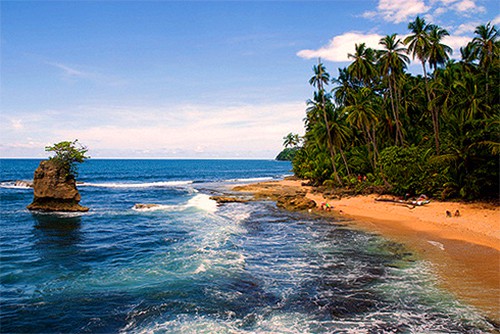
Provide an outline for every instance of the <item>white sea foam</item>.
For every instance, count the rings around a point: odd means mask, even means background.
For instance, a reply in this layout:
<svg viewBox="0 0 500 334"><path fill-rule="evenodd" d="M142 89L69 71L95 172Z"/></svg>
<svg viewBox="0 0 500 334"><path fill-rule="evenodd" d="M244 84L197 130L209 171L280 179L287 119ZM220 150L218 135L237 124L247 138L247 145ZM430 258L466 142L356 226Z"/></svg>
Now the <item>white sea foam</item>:
<svg viewBox="0 0 500 334"><path fill-rule="evenodd" d="M274 180L274 178L272 177L257 177L253 178L246 178L230 179L226 181L229 182L245 182L243 183L250 182L260 182Z"/></svg>
<svg viewBox="0 0 500 334"><path fill-rule="evenodd" d="M228 206L225 207L226 209L222 215L220 216L222 216L230 220L231 220L232 223L239 224L244 221L250 217L251 213L250 209L247 206L240 204L237 207L229 211L227 208Z"/></svg>
<svg viewBox="0 0 500 334"><path fill-rule="evenodd" d="M203 272L205 272L207 270L204 263L201 263L193 273L193 274L197 274Z"/></svg>
<svg viewBox="0 0 500 334"><path fill-rule="evenodd" d="M28 183L21 185L17 184L17 186L15 182L1 182L0 184L0 188L14 189L29 190L34 189L28 185Z"/></svg>
<svg viewBox="0 0 500 334"><path fill-rule="evenodd" d="M161 181L157 182L135 183L89 183L85 182L77 184L80 187L92 187L113 188L143 188L166 187L175 187L188 185L193 183L193 181Z"/></svg>
<svg viewBox="0 0 500 334"><path fill-rule="evenodd" d="M214 213L217 211L217 202L211 199L209 195L205 194L197 194L197 195L190 199L186 204L187 208L194 207L202 210L207 212Z"/></svg>
<svg viewBox="0 0 500 334"><path fill-rule="evenodd" d="M217 210L217 205L216 201L212 200L209 195L203 194L198 193L192 198L183 204L175 205L168 205L154 204L150 206L146 207L140 207L134 206L132 209L135 211L142 212L165 211L169 211L174 212L183 211L191 208L195 208L211 213L215 213Z"/></svg>
<svg viewBox="0 0 500 334"><path fill-rule="evenodd" d="M186 207L185 205L166 205L154 204L156 205L148 206L141 206L135 205L132 209L132 210L140 212L144 212L165 211L181 211L187 208Z"/></svg>
<svg viewBox="0 0 500 334"><path fill-rule="evenodd" d="M443 244L439 242L428 240L428 244L429 243L434 246L438 248L443 251L445 250L445 248Z"/></svg>
<svg viewBox="0 0 500 334"><path fill-rule="evenodd" d="M42 211L34 213L38 216L56 217L59 218L75 218L85 216L87 216L91 214L90 212L71 212L59 211L45 212Z"/></svg>

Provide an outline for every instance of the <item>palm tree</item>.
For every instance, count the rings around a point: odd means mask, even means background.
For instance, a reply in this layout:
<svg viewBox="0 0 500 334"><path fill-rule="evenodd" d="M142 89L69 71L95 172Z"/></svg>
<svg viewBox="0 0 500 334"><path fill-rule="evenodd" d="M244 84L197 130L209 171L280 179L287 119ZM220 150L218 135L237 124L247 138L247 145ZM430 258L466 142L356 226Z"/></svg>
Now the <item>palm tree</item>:
<svg viewBox="0 0 500 334"><path fill-rule="evenodd" d="M421 18L418 15L414 21L409 23L408 28L412 34L411 34L405 38L404 42L408 47L408 51L410 55L411 53L413 59L417 58L421 61L423 70L423 74L425 82L426 92L429 101L430 101L430 97L428 93L426 63L429 57L428 53L430 48L430 41L428 33L431 27L425 23L425 19Z"/></svg>
<svg viewBox="0 0 500 334"><path fill-rule="evenodd" d="M429 32L430 45L428 53L430 67L436 69L438 65L444 65L449 58L448 54L452 54L452 49L448 46L441 43L441 41L445 36L449 36L448 30L443 29L436 25L430 25L430 34Z"/></svg>
<svg viewBox="0 0 500 334"><path fill-rule="evenodd" d="M464 68L469 72L476 72L477 66L475 62L478 60L478 56L476 47L475 47L474 43L470 42L464 47L460 47L461 59L461 63L464 64Z"/></svg>
<svg viewBox="0 0 500 334"><path fill-rule="evenodd" d="M290 147L297 147L300 143L301 140L299 135L297 134L290 133L282 139L284 139L283 145L285 148Z"/></svg>
<svg viewBox="0 0 500 334"><path fill-rule="evenodd" d="M447 46L439 43L441 38L448 34L446 30L442 29L435 25L430 24L426 24L425 20L417 16L416 20L409 23L408 28L413 33L405 38L404 42L408 45L408 51L412 54L413 58L417 57L422 62L423 73L428 106L432 119L434 134L436 152L438 155L440 150L439 129L439 117L437 109L438 108L432 107L432 100L428 82L426 67L425 65L428 60L431 64L431 66L437 66L446 56L446 51ZM431 52L433 53L431 59Z"/></svg>
<svg viewBox="0 0 500 334"><path fill-rule="evenodd" d="M351 64L348 68L349 73L352 77L356 79L365 86L368 86L371 81L372 81L376 74L376 69L374 64L375 60L375 53L373 49L367 48L365 43L355 44L355 54L348 54L348 57L354 59Z"/></svg>
<svg viewBox="0 0 500 334"><path fill-rule="evenodd" d="M353 104L345 107L344 111L348 114L346 121L351 125L360 130L363 134L367 147L370 153L369 145L372 145L373 151L373 159L372 166L374 170L377 165L378 149L376 139L376 125L378 121L378 112L381 104L376 100L376 96L372 89L363 86L353 97L355 99Z"/></svg>
<svg viewBox="0 0 500 334"><path fill-rule="evenodd" d="M343 147L347 146L351 137L352 132L346 121L346 113L340 108L335 108L333 104L330 103L329 106L330 116L331 114L330 132L332 136L332 142L335 150L337 147L340 152L348 176L350 176L350 170L344 151Z"/></svg>
<svg viewBox="0 0 500 334"><path fill-rule="evenodd" d="M475 31L476 37L472 40L472 44L475 49L479 59L479 66L485 71L486 83L486 91L488 94L489 88L489 74L492 67L495 71L495 64L498 66L500 56L499 55L499 49L500 47L498 39L499 32L495 26L491 26L491 22L486 25L481 25L477 27Z"/></svg>
<svg viewBox="0 0 500 334"><path fill-rule="evenodd" d="M448 54L452 54L452 49L448 46L440 42L444 37L450 34L445 30L436 25L429 25L429 36L430 44L428 52L428 57L430 68L436 70L438 65L444 65L449 58ZM440 144L439 135L440 131L439 126L439 117L438 106L432 103L430 110L431 111L435 137L436 152L439 154L439 148ZM435 92L431 89L429 93L432 97L433 100L436 100L436 96Z"/></svg>
<svg viewBox="0 0 500 334"><path fill-rule="evenodd" d="M355 88L353 83L352 78L347 68L339 68L339 73L338 78L333 78L332 83L338 85L332 89L333 93L335 102L339 105L346 105L350 104L351 96Z"/></svg>
<svg viewBox="0 0 500 334"><path fill-rule="evenodd" d="M324 122L326 128L328 149L330 153L331 160L335 178L339 184L343 184L342 183L339 176L337 172L335 161L335 154L333 146L332 141L328 119L326 107L325 91L323 85L327 85L330 80L329 74L326 70L325 66L321 63L321 59L318 59L318 65L313 67L314 75L309 81L309 83L318 89L318 94L320 95L321 103L320 107L323 114Z"/></svg>
<svg viewBox="0 0 500 334"><path fill-rule="evenodd" d="M497 39L498 39L499 32L495 26L491 26L491 22L486 25L481 25L476 27L475 34L477 35L472 42L477 49L478 54L480 62L480 66L487 70L490 65L492 64L495 59L498 60L498 54L500 46Z"/></svg>
<svg viewBox="0 0 500 334"><path fill-rule="evenodd" d="M401 47L402 43L400 39L397 39L397 34L388 35L381 39L379 44L381 44L385 49L379 51L379 63L381 74L387 78L389 87L389 93L391 102L391 106L396 125L396 135L395 142L397 146L399 141L403 145L403 134L401 128L401 123L399 117L399 100L395 102L395 96L398 96L399 88L397 82L397 78L403 73L407 66L409 59L404 53L408 52L405 47Z"/></svg>

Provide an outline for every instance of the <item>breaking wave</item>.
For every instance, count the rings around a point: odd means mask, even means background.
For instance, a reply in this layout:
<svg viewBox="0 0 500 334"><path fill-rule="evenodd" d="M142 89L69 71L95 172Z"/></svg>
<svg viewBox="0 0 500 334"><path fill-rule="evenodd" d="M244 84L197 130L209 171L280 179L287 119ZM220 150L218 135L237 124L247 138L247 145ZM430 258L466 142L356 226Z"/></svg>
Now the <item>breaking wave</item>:
<svg viewBox="0 0 500 334"><path fill-rule="evenodd" d="M4 182L0 182L0 188L14 189L29 190L33 189L29 184L27 181L20 184L17 184L17 182L11 181L8 181Z"/></svg>
<svg viewBox="0 0 500 334"><path fill-rule="evenodd" d="M183 204L173 205L154 204L148 205L141 205L136 204L132 209L135 211L143 212L162 211L183 211L192 208L194 208L211 213L215 213L217 210L217 205L216 201L212 200L209 195L203 194L198 194Z"/></svg>

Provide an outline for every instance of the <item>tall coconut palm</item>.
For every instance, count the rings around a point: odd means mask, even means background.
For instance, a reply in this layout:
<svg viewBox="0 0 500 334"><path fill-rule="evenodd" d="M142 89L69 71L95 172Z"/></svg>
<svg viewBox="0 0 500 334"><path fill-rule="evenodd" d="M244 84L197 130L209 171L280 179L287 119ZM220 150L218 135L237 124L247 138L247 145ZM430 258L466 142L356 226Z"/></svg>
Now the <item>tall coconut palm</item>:
<svg viewBox="0 0 500 334"><path fill-rule="evenodd" d="M430 42L429 35L430 26L426 24L425 19L421 18L418 15L414 21L409 23L408 28L411 32L411 34L405 38L404 43L407 45L409 54L411 54L413 59L418 58L422 65L425 84L426 89L428 91L427 76L426 63L429 57ZM427 91L428 102L430 101L430 97Z"/></svg>
<svg viewBox="0 0 500 334"><path fill-rule="evenodd" d="M428 59L430 68L436 70L438 65L443 65L449 60L449 56L452 52L452 49L448 46L440 42L445 36L449 36L449 33L444 29L436 25L429 25L429 39L430 43L428 53ZM440 144L439 135L440 131L439 124L439 111L438 105L432 103L430 110L431 111L435 137L436 152L439 153L439 148ZM434 101L436 100L436 96L435 92L431 90L429 93Z"/></svg>
<svg viewBox="0 0 500 334"><path fill-rule="evenodd" d="M367 148L371 145L373 149L373 157L372 166L374 170L377 165L378 149L376 139L376 125L378 121L378 114L380 103L376 100L376 96L371 88L364 87L357 91L353 98L354 101L352 105L345 107L344 111L348 114L346 121L351 125L360 130L363 134Z"/></svg>
<svg viewBox="0 0 500 334"><path fill-rule="evenodd" d="M414 57L418 58L422 64L424 81L427 100L428 105L428 109L431 114L433 126L436 153L439 154L440 148L438 114L437 109L431 106L432 100L428 82L426 67L426 62L430 60L430 52L433 44L430 35L431 31L435 30L435 38L439 37L440 32L440 28L434 25L426 24L425 20L417 16L416 20L409 23L408 28L412 33L403 41L407 44L409 53ZM433 59L432 61L437 64L438 59ZM435 44L440 44L439 41ZM437 45L435 49L438 49Z"/></svg>
<svg viewBox="0 0 500 334"><path fill-rule="evenodd" d="M375 60L375 53L373 49L367 48L365 43L355 45L355 54L348 54L348 57L354 59L350 66L349 64L348 70L350 75L354 78L358 80L363 86L368 86L375 76L376 75Z"/></svg>
<svg viewBox="0 0 500 334"><path fill-rule="evenodd" d="M476 37L471 41L476 50L479 60L479 67L485 72L486 80L486 91L488 94L489 86L489 74L492 69L495 70L494 63L498 66L500 57L499 53L500 45L498 38L499 32L495 26L488 23L489 24L477 26L475 31Z"/></svg>
<svg viewBox="0 0 500 334"><path fill-rule="evenodd" d="M472 42L477 49L480 62L480 66L486 69L490 66L495 59L498 59L499 47L498 38L499 32L495 26L490 23L476 27L475 32L476 36Z"/></svg>
<svg viewBox="0 0 500 334"><path fill-rule="evenodd" d="M397 146L399 141L403 145L403 136L399 114L399 101L394 102L397 98L399 89L397 79L403 72L409 62L409 58L404 54L408 50L402 46L401 40L397 38L397 34L388 35L381 39L379 43L385 48L379 51L379 63L381 74L387 78L389 88L389 92L393 114L396 125L396 135L395 142Z"/></svg>
<svg viewBox="0 0 500 334"><path fill-rule="evenodd" d="M461 62L464 66L465 69L469 72L476 72L477 67L476 62L478 59L478 55L474 43L470 42L464 47L460 47L461 58Z"/></svg>
<svg viewBox="0 0 500 334"><path fill-rule="evenodd" d="M346 121L346 113L340 108L336 109L333 104L330 103L329 106L330 116L331 114L330 132L332 136L332 141L334 148L339 150L341 156L348 176L350 176L350 169L344 152L344 148L348 145L352 132Z"/></svg>
<svg viewBox="0 0 500 334"><path fill-rule="evenodd" d="M326 102L324 85L328 85L330 78L329 74L326 70L325 66L321 63L321 59L318 59L318 65L313 66L314 75L309 81L309 83L318 89L318 93L321 99L321 111L322 111L327 134L327 138L328 150L329 150L335 179L339 184L343 184L342 183L339 176L337 172L335 161L335 154L332 142L326 107Z"/></svg>
<svg viewBox="0 0 500 334"><path fill-rule="evenodd" d="M440 42L445 36L449 36L448 31L436 25L430 25L430 30L429 35L430 43L428 53L428 57L430 68L436 70L438 65L444 65L449 58L449 54L452 54L452 49L448 46Z"/></svg>
<svg viewBox="0 0 500 334"><path fill-rule="evenodd" d="M332 91L335 102L339 105L349 105L351 101L350 95L351 96L355 87L352 81L352 78L347 68L339 68L339 74L337 78L332 78L332 83L336 85Z"/></svg>

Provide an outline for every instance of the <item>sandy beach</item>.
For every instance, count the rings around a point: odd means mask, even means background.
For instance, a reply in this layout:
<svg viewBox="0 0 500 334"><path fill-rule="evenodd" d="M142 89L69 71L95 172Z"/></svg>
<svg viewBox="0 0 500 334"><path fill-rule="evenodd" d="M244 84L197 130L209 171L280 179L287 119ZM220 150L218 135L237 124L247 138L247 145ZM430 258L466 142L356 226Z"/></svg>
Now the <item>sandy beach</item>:
<svg viewBox="0 0 500 334"><path fill-rule="evenodd" d="M308 210L313 214L318 214L342 221L354 228L381 235L392 240L402 243L424 260L429 261L441 280L440 285L454 294L461 300L480 309L496 322L500 321L500 208L494 204L482 203L443 202L431 199L429 204L414 207L388 202L376 201L377 195L345 197L338 199L328 199L311 187L302 185L302 181L287 179L280 181L266 182L235 187L234 190L251 193L260 198L273 199L281 194L305 193L306 198L313 200L318 207ZM333 207L329 212L321 209L321 203L327 203ZM447 213L451 213L451 218Z"/></svg>

